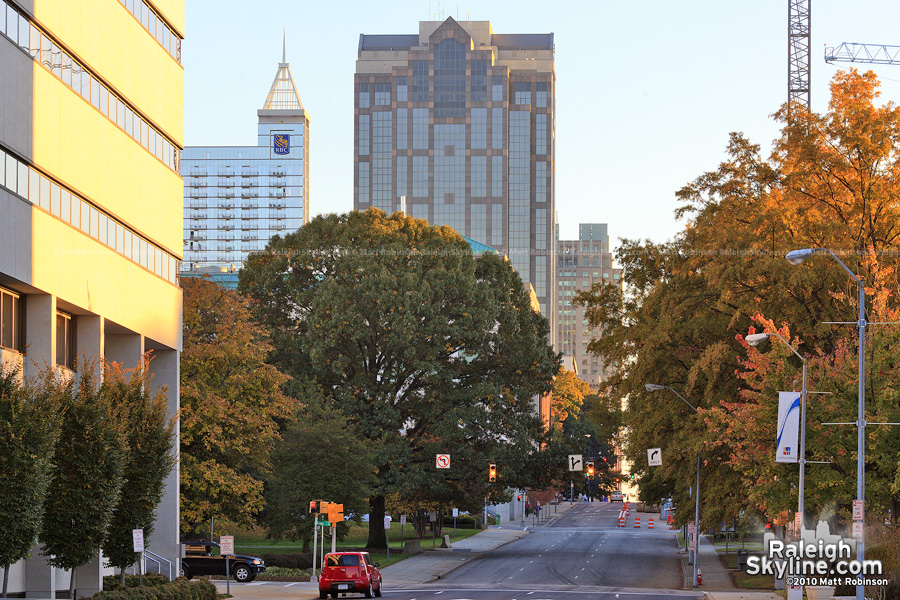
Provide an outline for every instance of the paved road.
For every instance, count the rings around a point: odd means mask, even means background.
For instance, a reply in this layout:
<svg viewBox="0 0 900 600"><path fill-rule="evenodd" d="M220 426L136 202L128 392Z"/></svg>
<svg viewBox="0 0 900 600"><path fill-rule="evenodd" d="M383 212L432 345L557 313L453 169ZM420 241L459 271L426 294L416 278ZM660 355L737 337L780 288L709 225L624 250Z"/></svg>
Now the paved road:
<svg viewBox="0 0 900 600"><path fill-rule="evenodd" d="M615 527L621 503L575 505L552 525L534 528L530 534L471 561L435 583L401 586L385 581L384 596L387 600L555 600L578 599L617 600L700 600L702 592L682 591L682 577L672 533L664 528L646 530L646 514L640 514L645 528L634 529L630 517L626 528ZM254 599L282 600L318 597L307 583L285 589L283 584L272 582L252 595ZM243 593L237 593L236 598L243 600Z"/></svg>
<svg viewBox="0 0 900 600"><path fill-rule="evenodd" d="M448 575L443 581L447 585L467 583L526 586L532 585L595 586L622 588L644 588L680 590L683 582L672 534L666 529L636 529L632 527L620 528L615 525L622 503L586 503L574 507L551 526L535 528L527 537L498 549ZM646 527L647 515L641 515Z"/></svg>

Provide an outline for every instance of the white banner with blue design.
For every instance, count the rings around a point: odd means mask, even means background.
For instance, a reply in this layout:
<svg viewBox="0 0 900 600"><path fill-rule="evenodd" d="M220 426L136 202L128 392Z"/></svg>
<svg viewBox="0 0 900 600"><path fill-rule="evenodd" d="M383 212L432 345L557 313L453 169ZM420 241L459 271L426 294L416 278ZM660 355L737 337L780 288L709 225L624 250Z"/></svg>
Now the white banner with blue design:
<svg viewBox="0 0 900 600"><path fill-rule="evenodd" d="M777 441L776 462L785 463L798 463L800 413L801 409L801 395L797 392L779 392L779 401L777 435Z"/></svg>

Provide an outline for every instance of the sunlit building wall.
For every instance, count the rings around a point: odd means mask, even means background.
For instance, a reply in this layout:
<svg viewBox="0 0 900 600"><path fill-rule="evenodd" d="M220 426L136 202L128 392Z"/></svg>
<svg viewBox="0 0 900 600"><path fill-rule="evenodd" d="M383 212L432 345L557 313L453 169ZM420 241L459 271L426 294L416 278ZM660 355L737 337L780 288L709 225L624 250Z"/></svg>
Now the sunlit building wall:
<svg viewBox="0 0 900 600"><path fill-rule="evenodd" d="M25 377L37 376L43 369L54 369L62 378L77 378L85 367L77 361L83 356L137 366L144 352L150 352L154 387L167 387L170 416L178 411L182 297L177 278L181 259L182 179L179 172L183 135L183 68L180 63L184 24L184 0L55 0L0 0L0 360L6 366L20 366ZM9 568L9 593L55 599L57 590L69 588L69 573L49 566L36 546L31 557ZM177 466L169 477L148 550L173 565L178 565L179 517ZM89 595L100 588L104 562L99 555L76 575L79 595Z"/></svg>

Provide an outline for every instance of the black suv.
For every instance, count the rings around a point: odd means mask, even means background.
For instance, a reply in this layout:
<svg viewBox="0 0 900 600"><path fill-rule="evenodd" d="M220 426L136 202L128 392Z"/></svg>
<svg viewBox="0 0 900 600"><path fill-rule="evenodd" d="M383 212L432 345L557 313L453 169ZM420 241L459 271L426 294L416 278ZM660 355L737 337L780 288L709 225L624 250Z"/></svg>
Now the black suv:
<svg viewBox="0 0 900 600"><path fill-rule="evenodd" d="M200 541L185 543L185 555L182 559L181 567L183 576L190 580L193 576L210 575L226 576L226 564L225 557L219 554L218 543ZM229 567L232 575L236 581L245 583L251 581L259 574L265 571L266 567L262 559L256 557L241 555L229 555Z"/></svg>

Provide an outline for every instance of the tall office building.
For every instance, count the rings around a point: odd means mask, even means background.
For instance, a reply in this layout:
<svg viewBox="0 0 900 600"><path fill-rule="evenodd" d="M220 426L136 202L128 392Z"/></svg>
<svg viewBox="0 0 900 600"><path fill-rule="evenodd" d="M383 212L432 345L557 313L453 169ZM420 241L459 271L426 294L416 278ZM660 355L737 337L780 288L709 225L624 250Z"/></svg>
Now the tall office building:
<svg viewBox="0 0 900 600"><path fill-rule="evenodd" d="M181 171L184 178L184 274L193 274L240 269L250 252L263 249L273 235L293 232L309 221L309 117L303 107L284 52L274 81L262 108L258 110L258 138L256 146L190 146L184 149Z"/></svg>
<svg viewBox="0 0 900 600"><path fill-rule="evenodd" d="M577 240L558 240L557 245L557 290L558 330L555 348L565 356L572 358L578 367L579 377L587 382L595 390L608 375L606 366L597 357L587 353L587 347L592 337L598 337L600 332L589 328L584 307L574 305L574 297L579 290L590 290L592 285L601 282L623 287L622 269L612 267L612 255L610 251L607 223L581 223L579 227L579 236Z"/></svg>
<svg viewBox="0 0 900 600"><path fill-rule="evenodd" d="M459 21L449 18L442 22L420 22L418 35L360 35L354 85L355 126L354 175L354 209L376 207L390 213L400 208L400 197L406 197L407 213L438 225L446 225L505 254L526 283L533 284L543 313L551 322L551 342L555 337L555 263L553 253L555 100L554 45L553 34L493 34L490 21Z"/></svg>
<svg viewBox="0 0 900 600"><path fill-rule="evenodd" d="M182 294L177 278L181 256L182 186L178 163L183 142L183 69L180 63L184 23L184 0L84 0L80 1L0 0L0 363L18 366L30 377L49 367L65 378L78 378L81 355L137 366L144 352L152 350L153 387L168 387L169 415L176 415L179 405L179 360L182 326ZM9 592L43 598L56 598L56 589L68 589L69 573L49 566L36 547L31 557L9 568ZM177 568L179 552L178 466L170 474L148 549ZM98 557L77 571L78 595L90 595L101 586L102 560Z"/></svg>

